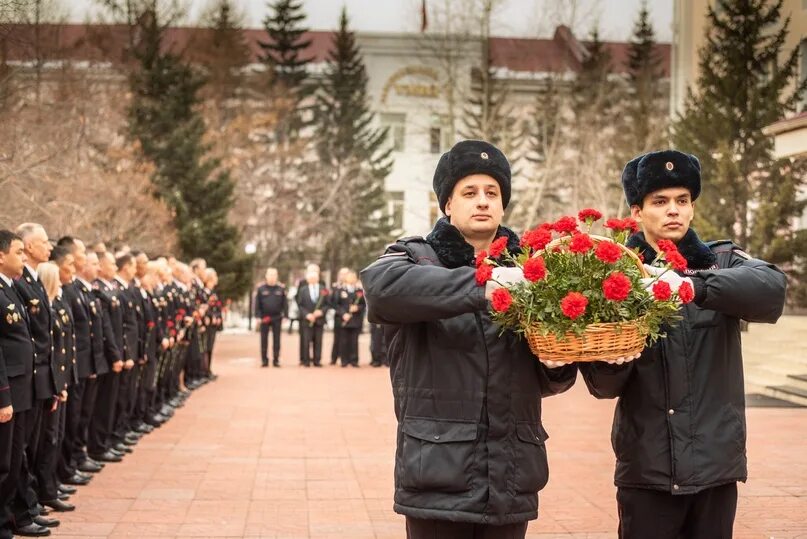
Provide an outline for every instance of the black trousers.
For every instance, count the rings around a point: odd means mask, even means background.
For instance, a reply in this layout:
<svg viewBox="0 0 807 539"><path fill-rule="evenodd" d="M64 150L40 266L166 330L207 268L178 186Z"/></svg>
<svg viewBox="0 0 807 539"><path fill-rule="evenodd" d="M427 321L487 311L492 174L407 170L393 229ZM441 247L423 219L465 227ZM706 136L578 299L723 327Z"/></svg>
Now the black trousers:
<svg viewBox="0 0 807 539"><path fill-rule="evenodd" d="M11 420L5 423L0 424L0 536L10 536L10 531L14 522L14 515L12 511L12 505L15 498L24 460L24 454L32 411L28 410L21 412L14 412Z"/></svg>
<svg viewBox="0 0 807 539"><path fill-rule="evenodd" d="M309 365L312 361L316 365L321 364L322 341L323 333L323 325L317 325L311 326L306 319L301 322L301 362L305 365Z"/></svg>
<svg viewBox="0 0 807 539"><path fill-rule="evenodd" d="M419 519L406 516L406 539L523 539L526 534L528 522L497 526L482 524L464 523L441 520Z"/></svg>
<svg viewBox="0 0 807 539"><path fill-rule="evenodd" d="M385 343L383 326L379 324L370 324L370 348L373 365L389 365Z"/></svg>
<svg viewBox="0 0 807 539"><path fill-rule="evenodd" d="M617 488L617 501L619 517L619 539L642 539L650 537L657 539L731 539L733 532L733 526L737 504L737 483L732 483L715 487L690 495L672 495L668 493L646 489L626 488Z"/></svg>
<svg viewBox="0 0 807 539"><path fill-rule="evenodd" d="M131 405L131 401L136 388L137 371L136 363L134 367L128 370L124 369L120 374L119 388L116 403L115 417L113 423L112 437L113 443L122 443L125 435L130 429L129 424Z"/></svg>
<svg viewBox="0 0 807 539"><path fill-rule="evenodd" d="M208 358L207 367L207 374L208 376L212 374L212 367L213 351L217 334L219 330L217 327L211 326L208 336L208 341L207 354ZM277 332L278 336L279 336L282 329L279 325ZM279 356L275 356L279 358ZM278 352L279 354L279 347Z"/></svg>
<svg viewBox="0 0 807 539"><path fill-rule="evenodd" d="M83 390L81 401L80 417L75 440L72 446L72 451L73 457L79 465L87 459L88 433L91 421L93 420L96 404L98 392L98 377L82 380Z"/></svg>
<svg viewBox="0 0 807 539"><path fill-rule="evenodd" d="M282 317L278 315L271 317L270 323L261 323L260 328L261 361L263 365L268 365L268 341L270 330L272 334L272 358L274 363L279 363L280 346L282 326Z"/></svg>
<svg viewBox="0 0 807 539"><path fill-rule="evenodd" d="M51 414L50 409L53 403L52 398L34 399L26 427L24 453L22 459L22 466L19 474L14 498L11 503L11 507L16 526L25 526L31 523L34 516L38 515L38 498L37 494L38 486L37 476L39 447L43 432L43 423L47 422Z"/></svg>
<svg viewBox="0 0 807 539"><path fill-rule="evenodd" d="M334 320L333 337L333 345L331 351L331 364L335 364L341 356L344 364L344 358L342 355L342 342L344 333L341 324L341 320L338 319L338 315L336 315Z"/></svg>
<svg viewBox="0 0 807 539"><path fill-rule="evenodd" d="M81 413L87 378L81 379L70 387L68 400L65 406L64 421L64 435L61 447L61 463L58 469L58 475L63 481L72 476L79 462L75 454L75 449L79 435L79 428L81 421Z"/></svg>
<svg viewBox="0 0 807 539"><path fill-rule="evenodd" d="M40 425L38 444L32 470L36 481L36 491L39 501L54 501L58 495L56 476L55 474L59 456L60 427L63 426L62 419L65 406L61 402L55 411L51 411L50 407L52 403L48 399L47 408L43 410Z"/></svg>
<svg viewBox="0 0 807 539"><path fill-rule="evenodd" d="M341 335L340 339L341 351L341 360L343 365L358 365L359 358L358 343L360 331L360 328L341 328L340 331Z"/></svg>
<svg viewBox="0 0 807 539"><path fill-rule="evenodd" d="M109 449L112 437L120 379L120 373L111 372L98 376L97 381L98 387L96 404L93 417L89 425L87 441L87 452L91 457L101 455Z"/></svg>

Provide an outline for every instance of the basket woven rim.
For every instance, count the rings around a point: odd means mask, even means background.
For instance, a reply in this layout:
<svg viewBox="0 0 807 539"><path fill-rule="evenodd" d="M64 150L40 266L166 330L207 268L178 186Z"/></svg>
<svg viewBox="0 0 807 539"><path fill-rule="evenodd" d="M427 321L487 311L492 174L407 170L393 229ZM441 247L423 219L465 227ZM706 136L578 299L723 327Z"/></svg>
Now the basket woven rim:
<svg viewBox="0 0 807 539"><path fill-rule="evenodd" d="M612 243L617 246L630 257L639 270L642 278L646 278L650 276L645 267L642 261L636 253L624 245L608 237L592 234L587 234L595 243L608 242ZM555 239L548 243L543 250L537 252L532 256L537 256L554 247L568 243L572 238L571 234Z"/></svg>

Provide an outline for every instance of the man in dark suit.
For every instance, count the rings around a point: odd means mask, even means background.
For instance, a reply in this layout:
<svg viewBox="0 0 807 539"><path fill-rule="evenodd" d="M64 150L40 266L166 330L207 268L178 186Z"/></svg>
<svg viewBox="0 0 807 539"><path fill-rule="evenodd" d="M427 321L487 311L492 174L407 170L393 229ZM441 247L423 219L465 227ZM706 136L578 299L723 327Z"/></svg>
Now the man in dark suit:
<svg viewBox="0 0 807 539"><path fill-rule="evenodd" d="M322 338L325 321L324 312L328 303L329 292L320 281L319 272L310 267L306 274L305 282L301 283L298 289L296 299L299 309L301 325L301 362L306 368L312 364L316 367L321 367Z"/></svg>
<svg viewBox="0 0 807 539"><path fill-rule="evenodd" d="M22 238L7 230L0 230L0 539L11 538L16 531L48 532L47 528L33 523L29 525L30 529L20 530L14 527L14 516L12 508L23 469L24 451L30 429L28 425L32 415L33 398L32 385L34 366L34 345L28 324L28 313L24 302L17 292L12 280L21 278L26 260Z"/></svg>

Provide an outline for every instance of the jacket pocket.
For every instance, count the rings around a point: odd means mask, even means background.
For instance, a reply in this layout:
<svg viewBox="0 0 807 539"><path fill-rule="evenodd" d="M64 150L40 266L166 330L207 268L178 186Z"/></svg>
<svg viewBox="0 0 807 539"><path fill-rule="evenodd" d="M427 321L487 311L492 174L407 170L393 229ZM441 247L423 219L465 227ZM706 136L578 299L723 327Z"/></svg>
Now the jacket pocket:
<svg viewBox="0 0 807 539"><path fill-rule="evenodd" d="M515 471L513 485L516 493L535 493L541 490L548 482L549 474L545 442L548 438L547 433L540 424L525 422L519 422L516 426L517 439L515 453Z"/></svg>
<svg viewBox="0 0 807 539"><path fill-rule="evenodd" d="M463 492L470 489L473 472L473 452L478 433L477 423L425 418L405 417L402 426L403 437L400 455L400 484L403 488L411 490L446 492Z"/></svg>

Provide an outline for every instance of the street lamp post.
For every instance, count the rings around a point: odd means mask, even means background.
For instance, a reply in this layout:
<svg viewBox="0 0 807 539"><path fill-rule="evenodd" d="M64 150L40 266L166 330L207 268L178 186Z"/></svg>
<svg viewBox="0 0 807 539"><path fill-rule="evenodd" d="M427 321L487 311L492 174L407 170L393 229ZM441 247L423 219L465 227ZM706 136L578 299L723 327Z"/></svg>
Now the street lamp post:
<svg viewBox="0 0 807 539"><path fill-rule="evenodd" d="M252 331L253 302L254 282L253 283L254 273L254 263L251 263L250 280L251 288L250 286L248 301L248 331ZM251 256L255 254L257 250L256 243L250 242L245 245L244 250L246 254Z"/></svg>

